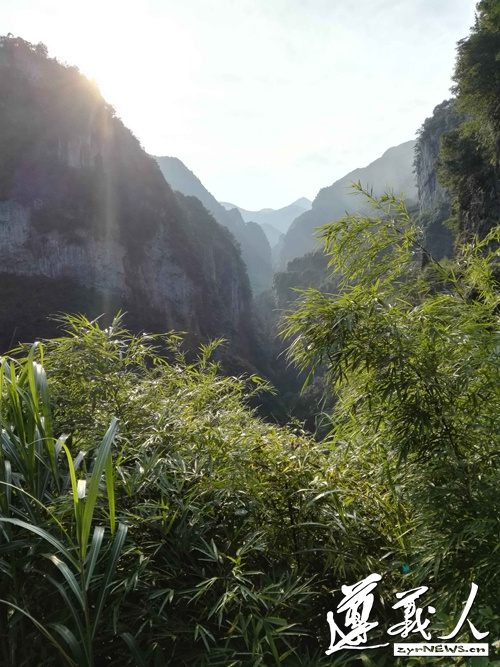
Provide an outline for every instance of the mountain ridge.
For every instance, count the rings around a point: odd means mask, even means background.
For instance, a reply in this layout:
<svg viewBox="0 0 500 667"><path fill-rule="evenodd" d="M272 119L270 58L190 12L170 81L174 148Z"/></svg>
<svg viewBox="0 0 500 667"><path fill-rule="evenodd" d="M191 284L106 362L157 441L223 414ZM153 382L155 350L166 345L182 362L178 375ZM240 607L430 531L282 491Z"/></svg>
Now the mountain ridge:
<svg viewBox="0 0 500 667"><path fill-rule="evenodd" d="M165 156L153 156L160 168L165 179L173 189L181 192L185 195L197 197L212 215L218 223L229 229L240 246L243 259L245 263L252 288L257 293L271 287L273 271L272 266L271 248L264 232L260 226L254 224L254 221L245 221L237 207L227 211L205 187L197 176L177 157Z"/></svg>
<svg viewBox="0 0 500 667"><path fill-rule="evenodd" d="M288 205L279 209L265 208L258 211L251 211L234 205L228 202L221 202L221 205L227 209L236 208L240 213L243 219L247 222L253 221L262 226L266 223L277 229L282 233L286 233L290 225L297 216L311 208L312 202L304 197L302 197Z"/></svg>
<svg viewBox="0 0 500 667"><path fill-rule="evenodd" d="M386 189L393 189L398 194L403 190L408 201L416 199L418 195L415 175L413 171L415 140L411 140L385 150L381 156L364 167L356 168L330 185L321 189L313 202L310 210L303 213L293 220L278 249L277 268L284 269L288 261L314 251L318 244L315 234L315 228L345 215L346 211L354 213L368 210L361 198L355 200L348 190L351 183L361 181L362 185L368 189L373 188L374 195L382 194Z"/></svg>
<svg viewBox="0 0 500 667"><path fill-rule="evenodd" d="M246 271L234 238L191 198L180 199L167 184L159 168L102 97L96 85L84 77L76 67L68 67L47 56L47 50L18 38L7 37L0 40L0 85L3 93L0 108L0 263L3 289L0 295L0 344L4 349L19 340L32 338L31 322L44 322L35 332L35 337L54 335L57 326L46 321L56 302L58 311L83 312L94 317L104 312L113 315L119 308L128 312L127 318L136 330L166 331L172 329L185 330L194 346L213 337L225 337L232 352L251 358L256 339L253 329L252 296ZM30 296L42 282L46 287L36 300ZM33 311L24 313L17 304L28 302Z"/></svg>

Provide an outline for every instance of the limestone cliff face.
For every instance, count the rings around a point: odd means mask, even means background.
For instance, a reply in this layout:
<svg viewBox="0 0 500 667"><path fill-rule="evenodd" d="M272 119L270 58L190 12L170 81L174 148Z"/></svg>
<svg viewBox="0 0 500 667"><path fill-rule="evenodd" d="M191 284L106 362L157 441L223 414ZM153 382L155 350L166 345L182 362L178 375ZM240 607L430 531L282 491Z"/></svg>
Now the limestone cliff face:
<svg viewBox="0 0 500 667"><path fill-rule="evenodd" d="M436 176L435 163L440 151L440 143L443 133L455 128L460 122L458 113L456 112L454 100L449 99L443 102L434 109L432 117L426 119L420 131L415 150L415 160L419 205L421 211L427 211L448 200L447 192L439 184Z"/></svg>
<svg viewBox="0 0 500 667"><path fill-rule="evenodd" d="M437 181L435 166L435 162L438 156L440 146L439 137L434 137L427 139L421 139L420 144L419 167L417 173L417 184L419 195L419 207L421 211L426 211L443 202L448 200L446 190L441 187Z"/></svg>
<svg viewBox="0 0 500 667"><path fill-rule="evenodd" d="M115 240L98 240L88 235L82 235L80 243L69 242L57 231L40 233L33 229L30 209L13 202L1 202L0 207L0 264L2 272L26 276L39 276L52 279L75 280L81 285L105 295L110 294L130 306L145 305L157 316L161 315L167 329L172 327L207 336L225 333L234 337L249 305L245 287L238 274L240 268L236 253L223 268L217 260L215 247L205 246L198 271L212 282L201 284L191 276L176 262L174 249L165 230L161 228L143 248L145 261L132 262L123 244ZM220 328L210 323L203 315L207 309L206 298L215 307L220 307Z"/></svg>
<svg viewBox="0 0 500 667"><path fill-rule="evenodd" d="M46 52L19 39L4 38L0 43L0 88L3 92L0 109L0 293L12 276L43 283L62 292L69 285L76 285L98 295L103 308L112 303L124 307L140 327L166 331L173 328L188 331L195 340L222 335L232 343L234 351L247 351L253 337L251 326L251 291L240 252L232 238L194 198L175 195L163 177L155 161L144 152L138 142L101 97L98 90L74 68L67 68L46 57ZM17 325L4 310L0 316L11 328ZM73 302L72 312L84 310L78 301ZM48 309L47 304L40 302L38 315ZM16 336L22 339L22 322Z"/></svg>
<svg viewBox="0 0 500 667"><path fill-rule="evenodd" d="M125 277L125 251L122 245L116 242L98 241L84 234L80 236L81 243L68 243L61 233L55 231L40 233L32 227L31 208L13 201L0 202L0 263L3 272L9 272L20 275L38 275L50 278L72 277L86 287L112 292L124 296L126 292Z"/></svg>
<svg viewBox="0 0 500 667"><path fill-rule="evenodd" d="M419 220L424 232L424 247L438 260L444 257L451 257L453 253L454 235L448 227L443 224L451 215L451 207L450 200L447 190L441 187L437 179L435 164L440 152L441 138L444 133L457 127L460 122L460 116L456 110L454 100L446 100L435 108L431 117L425 120L420 130L415 149L415 169L417 180L420 216Z"/></svg>

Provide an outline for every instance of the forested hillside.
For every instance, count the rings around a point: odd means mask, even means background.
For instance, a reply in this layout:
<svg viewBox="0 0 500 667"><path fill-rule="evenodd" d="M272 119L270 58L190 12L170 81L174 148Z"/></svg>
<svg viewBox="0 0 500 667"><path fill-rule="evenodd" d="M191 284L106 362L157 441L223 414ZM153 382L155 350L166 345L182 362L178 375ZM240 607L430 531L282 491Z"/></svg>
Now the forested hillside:
<svg viewBox="0 0 500 667"><path fill-rule="evenodd" d="M246 266L251 286L256 294L271 287L273 271L272 267L271 248L265 234L259 225L251 221L245 221L236 207L226 210L206 189L198 178L177 158L164 156L155 158L166 180L172 188L186 195L198 198L219 223L230 230L240 247L243 260Z"/></svg>
<svg viewBox="0 0 500 667"><path fill-rule="evenodd" d="M48 57L43 45L34 46L18 38L8 37L0 41L0 83L2 94L0 109L0 269L2 273L0 345L3 350L19 341L55 332L55 325L47 321L47 315L67 310L84 312L91 317L126 309L128 322L135 328L162 331L174 328L188 331L193 343L224 335L234 352L250 359L258 347L254 330L251 292L246 271L233 237L192 199L176 197L155 164L101 96L97 88L73 67L66 67Z"/></svg>
<svg viewBox="0 0 500 667"><path fill-rule="evenodd" d="M322 249L292 259L256 301L267 351L259 347L248 278L234 239L196 197L173 193L157 166L84 76L48 58L45 49L8 36L0 41L0 79L9 95L0 99L0 221L1 297L22 324L36 329L41 312L91 297L110 315L106 325L82 315L65 315L58 339L36 331L33 345L22 344L0 358L0 664L85 667L280 667L498 667L500 663L500 582L498 577L500 456L500 2L481 0L471 33L458 44L454 98L439 104L420 129L414 157L412 141L383 155L412 191L406 164L413 158L420 202L404 202L396 192L375 193L358 183L355 213L331 211L316 234ZM279 395L273 408L267 382L255 375L223 372L220 335L228 337L234 365L271 358ZM489 653L405 655L395 654L393 644L436 646L484 645ZM337 184L321 191L306 221L326 214ZM134 332L110 309L126 303L144 327ZM249 406L268 401L265 420ZM151 321L162 333L144 333ZM272 424L295 412L284 427ZM164 331L184 326L187 332Z"/></svg>

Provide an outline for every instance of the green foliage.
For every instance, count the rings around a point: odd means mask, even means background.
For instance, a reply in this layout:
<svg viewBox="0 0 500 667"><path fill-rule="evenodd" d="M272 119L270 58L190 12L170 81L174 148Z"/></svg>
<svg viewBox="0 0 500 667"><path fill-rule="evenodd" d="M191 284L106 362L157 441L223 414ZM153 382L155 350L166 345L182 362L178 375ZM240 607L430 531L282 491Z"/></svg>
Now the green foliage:
<svg viewBox="0 0 500 667"><path fill-rule="evenodd" d="M4 664L26 664L35 660L50 663L51 645L60 659L69 665L93 666L95 644L102 636L99 625L107 598L115 584L116 568L127 530L121 523L114 539L105 532L100 496L101 476L105 468L111 536L115 531L115 509L111 454L117 423L113 420L96 453L88 484L84 476L77 482L76 476L83 460L80 455L74 462L67 444L68 438L55 439L47 378L43 366L34 359L38 355L43 362L43 350L35 343L22 363L3 357L0 366L1 453L0 464L0 558L2 575L0 579L0 612L3 630L0 648ZM66 505L72 488L73 511ZM92 523L94 527L90 548L87 552ZM48 646L39 643L42 636L48 640ZM33 640L29 647L24 644L31 635Z"/></svg>
<svg viewBox="0 0 500 667"><path fill-rule="evenodd" d="M483 236L500 220L500 115L499 108L500 63L498 56L500 49L500 12L497 0L483 0L477 4L476 22L469 36L459 42L454 77L457 109L462 115L463 122L455 129L443 135L442 148L437 165L437 172L440 183L450 190L460 242L468 241L476 234Z"/></svg>
<svg viewBox="0 0 500 667"><path fill-rule="evenodd" d="M384 485L395 493L400 552L410 566L414 584L430 584L435 601L452 619L459 613L473 580L480 586L482 613L488 604L495 610L500 592L495 554L498 547L498 484L500 391L498 386L500 333L498 276L500 227L494 228L485 238L460 247L457 264L436 262L432 257L424 273L418 270L419 230L411 221L402 202L390 194L376 200L364 192L376 209L375 217L348 216L323 228L323 237L334 269L342 273L339 294L329 295L307 289L297 309L289 318L287 333L293 340L289 354L302 369L326 363L329 380L338 397L332 417L331 439L336 443L348 442L359 453L371 457L373 469L382 474L380 450L386 457ZM498 622L488 629L498 632Z"/></svg>
<svg viewBox="0 0 500 667"><path fill-rule="evenodd" d="M500 215L500 203L497 184L497 171L492 162L490 152L480 141L477 121L464 122L458 129L445 134L442 138L441 151L435 166L441 185L448 188L452 196L455 224L456 229L462 242L471 238L476 234L483 236L498 222Z"/></svg>
<svg viewBox="0 0 500 667"><path fill-rule="evenodd" d="M323 655L328 642L326 614L342 584L354 582L375 571L385 574L374 613L384 626L394 622L393 593L424 583L431 585L430 597L440 609L440 627L452 626L473 578L480 585L481 601L471 619L496 631L497 574L491 557L498 540L498 362L497 269L499 232L463 248L458 267L432 262L420 276L419 232L401 202L389 194L378 200L368 197L378 208L378 218L351 217L323 230L329 254L340 277L338 295L310 293L291 320L295 357L304 364L326 363L339 400L331 417L332 436L319 444L297 432L264 424L245 405L246 398L266 387L258 378L221 377L212 358L219 342L201 347L198 359L189 363L182 355L179 336L136 336L123 329L119 317L105 329L81 316L65 317L66 335L19 351L3 362L1 395L0 592L3 633L0 646L5 664L132 665L306 665L391 664L384 651L370 658L349 652L332 661ZM402 564L411 566L409 574L401 574Z"/></svg>
<svg viewBox="0 0 500 667"><path fill-rule="evenodd" d="M286 359L286 344L279 335L283 316L300 295L300 290L311 285L325 291L335 290L335 280L331 282L331 271L328 267L328 258L321 252L307 254L288 263L287 270L275 273L273 290L256 296L256 307L266 327L263 333L263 339L268 340L270 356L273 360L271 380L278 391L278 397L268 411L278 423L285 424L295 421L300 422L303 427L320 439L325 432L322 426L323 412L331 400L322 378L319 373L305 391L301 392L305 377L303 373L299 373Z"/></svg>
<svg viewBox="0 0 500 667"><path fill-rule="evenodd" d="M0 481L6 490L0 498L0 599L4 600L0 646L7 664L51 664L88 665L98 659L107 664L185 665L332 664L324 659L327 625L324 618L340 585L366 575L371 568L386 571L388 589L398 580L397 499L368 461L346 446L331 448L293 432L268 425L254 416L242 399L265 388L261 380L221 377L211 358L218 342L201 348L198 360L189 364L181 354L179 336L135 336L122 329L118 318L106 330L82 317L66 318L66 336L17 351L15 360L4 360ZM159 344L171 349L170 361L158 354Z"/></svg>
<svg viewBox="0 0 500 667"><path fill-rule="evenodd" d="M477 6L476 22L469 36L458 43L456 67L453 79L455 83L454 91L457 96L458 107L466 113L471 114L482 122L487 124L494 135L500 134L500 112L498 104L498 91L500 87L500 62L497 57L500 50L500 6L497 0L481 0Z"/></svg>

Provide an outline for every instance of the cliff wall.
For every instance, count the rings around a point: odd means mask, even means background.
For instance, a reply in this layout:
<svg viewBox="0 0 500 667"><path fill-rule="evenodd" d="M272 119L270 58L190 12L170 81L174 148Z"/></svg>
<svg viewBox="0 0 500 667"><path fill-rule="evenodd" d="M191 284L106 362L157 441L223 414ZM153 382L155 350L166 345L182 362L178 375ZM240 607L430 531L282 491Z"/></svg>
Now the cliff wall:
<svg viewBox="0 0 500 667"><path fill-rule="evenodd" d="M174 194L153 159L146 154L133 134L125 127L99 93L98 89L74 68L68 68L47 57L46 50L15 38L3 38L0 44L0 88L3 92L0 107L0 272L0 298L3 285L16 286L7 276L17 276L24 291L27 277L62 290L69 285L90 290L104 309L111 303L127 309L130 317L140 328L160 330L178 329L188 331L193 341L221 335L230 341L234 351L247 354L254 341L251 290L240 252L230 233L218 224L208 212L192 198ZM17 330L15 342L23 336L24 321L10 321L14 314L2 311L2 327ZM49 313L42 297L34 317ZM83 310L76 295L71 311Z"/></svg>
<svg viewBox="0 0 500 667"><path fill-rule="evenodd" d="M240 247L242 258L246 266L249 279L254 293L259 293L271 287L273 274L271 248L268 240L262 229L254 223L245 221L237 207L226 210L203 185L196 175L187 168L178 158L164 156L155 158L166 180L173 189L185 195L197 197L220 224L230 230Z"/></svg>
<svg viewBox="0 0 500 667"><path fill-rule="evenodd" d="M436 172L436 164L441 148L441 139L444 133L458 127L460 120L460 116L456 110L455 101L451 99L443 102L435 108L431 117L426 119L420 130L415 149L415 170L417 181L419 208L419 220L424 232L424 245L436 260L453 256L454 234L444 223L451 217L451 205L450 198L446 189L440 186Z"/></svg>

